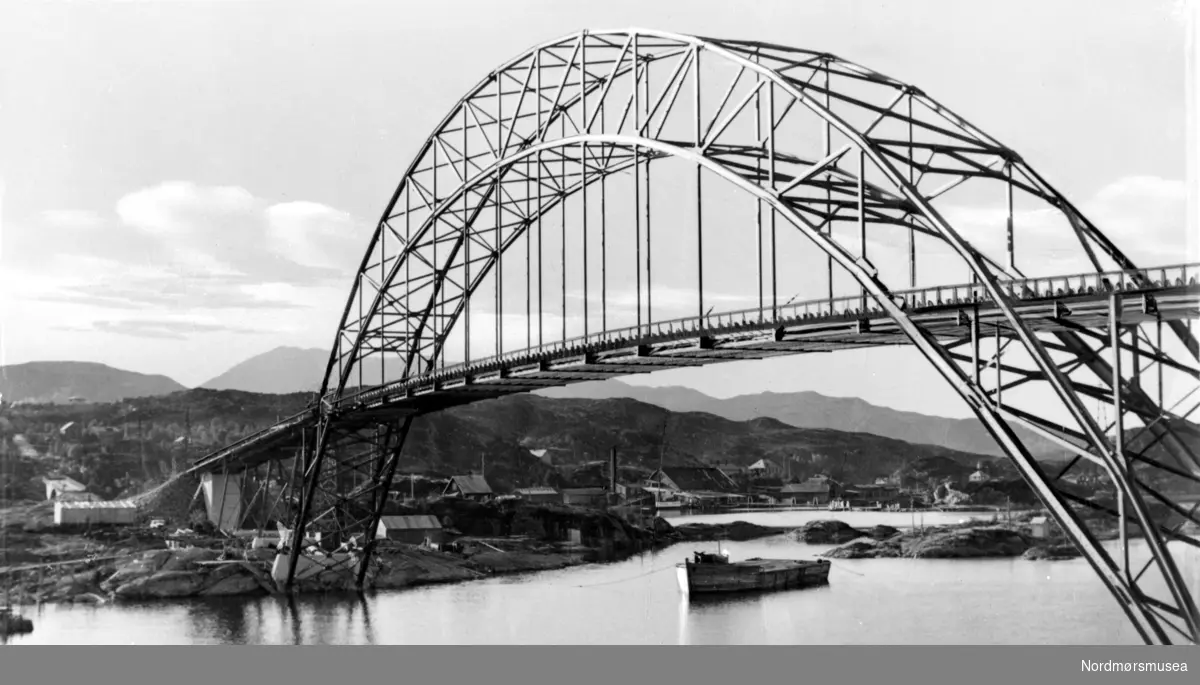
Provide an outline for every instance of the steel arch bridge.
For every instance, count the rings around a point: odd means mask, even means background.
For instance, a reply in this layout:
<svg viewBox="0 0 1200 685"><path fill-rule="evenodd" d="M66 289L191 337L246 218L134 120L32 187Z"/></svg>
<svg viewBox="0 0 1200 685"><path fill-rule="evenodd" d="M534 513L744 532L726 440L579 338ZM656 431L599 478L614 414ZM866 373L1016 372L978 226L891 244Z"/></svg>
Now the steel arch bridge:
<svg viewBox="0 0 1200 685"><path fill-rule="evenodd" d="M401 451L414 417L461 404L556 385L685 366L886 345L912 346L967 403L1082 553L1147 643L1200 642L1200 613L1176 556L1200 543L1184 526L1200 519L1177 492L1200 483L1199 430L1188 420L1193 392L1173 392L1170 378L1196 389L1198 348L1189 323L1200 314L1199 265L1139 266L1013 151L916 88L835 56L778 45L633 29L579 32L535 47L494 69L454 106L420 148L386 207L361 262L335 338L318 401L310 410L198 461L196 470L250 470L298 444L294 541L318 530L336 543L360 535L357 580L362 586ZM1064 486L1064 475L1082 461L1099 465L1114 496L1104 503L1080 498ZM1049 474L1019 437L1025 430L1052 441L1074 458L1066 469ZM1119 544L1103 544L1096 532L1116 519ZM286 577L291 585L304 545L292 544ZM1133 537L1144 539L1143 560L1129 553ZM995 206L987 212L963 212L963 203Z"/></svg>

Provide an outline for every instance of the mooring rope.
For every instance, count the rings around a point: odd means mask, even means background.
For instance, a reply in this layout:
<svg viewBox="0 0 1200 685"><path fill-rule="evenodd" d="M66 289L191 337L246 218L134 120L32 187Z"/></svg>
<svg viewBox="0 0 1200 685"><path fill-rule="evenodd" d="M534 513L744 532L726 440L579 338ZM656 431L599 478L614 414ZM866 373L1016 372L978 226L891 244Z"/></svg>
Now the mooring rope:
<svg viewBox="0 0 1200 685"><path fill-rule="evenodd" d="M866 574L856 571L850 569L844 566L839 563L836 563L831 560L830 563L840 569L847 572L858 576L865 577Z"/></svg>
<svg viewBox="0 0 1200 685"><path fill-rule="evenodd" d="M656 569L632 576L624 578L588 584L575 585L575 587L586 588L596 587L621 583L656 574L660 572L675 569L674 565Z"/></svg>

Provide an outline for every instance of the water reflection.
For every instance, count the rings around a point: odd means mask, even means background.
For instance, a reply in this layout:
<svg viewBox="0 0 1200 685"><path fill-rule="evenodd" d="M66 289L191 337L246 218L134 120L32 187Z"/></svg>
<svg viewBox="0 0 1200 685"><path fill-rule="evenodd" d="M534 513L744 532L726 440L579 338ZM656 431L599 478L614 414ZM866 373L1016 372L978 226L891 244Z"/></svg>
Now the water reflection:
<svg viewBox="0 0 1200 685"><path fill-rule="evenodd" d="M187 622L189 635L198 643L209 642L241 644L246 642L248 634L246 628L246 612L252 606L241 602L224 601L214 602L191 602L185 605L185 618Z"/></svg>
<svg viewBox="0 0 1200 685"><path fill-rule="evenodd" d="M289 619L291 630L292 640L291 644L296 645L304 644L303 638L302 621L296 598L292 595L286 596L286 615Z"/></svg>
<svg viewBox="0 0 1200 685"><path fill-rule="evenodd" d="M360 623L363 627L365 640L367 644L376 644L374 631L371 623L370 606L365 595L360 594L358 597L358 604L361 615Z"/></svg>

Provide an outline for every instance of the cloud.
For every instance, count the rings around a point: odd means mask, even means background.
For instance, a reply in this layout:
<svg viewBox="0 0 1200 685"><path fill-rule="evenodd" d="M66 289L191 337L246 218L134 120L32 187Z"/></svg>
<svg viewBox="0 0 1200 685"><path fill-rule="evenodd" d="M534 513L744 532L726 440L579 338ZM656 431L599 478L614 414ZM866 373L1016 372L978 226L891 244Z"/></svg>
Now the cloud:
<svg viewBox="0 0 1200 685"><path fill-rule="evenodd" d="M321 204L310 202L290 202L270 206L265 211L267 235L275 252L297 264L324 269L338 270L347 267L354 268L366 245L366 241L356 242L350 238L360 233L358 224L351 215Z"/></svg>
<svg viewBox="0 0 1200 685"><path fill-rule="evenodd" d="M345 294L368 241L370 227L350 214L316 202L271 203L237 186L205 186L174 180L132 192L118 199L111 216L76 210L46 210L27 223L6 230L4 265L16 297L47 303L67 303L106 311L150 307L177 311L227 309L291 309L309 306L314 299L324 299L330 290Z"/></svg>
<svg viewBox="0 0 1200 685"><path fill-rule="evenodd" d="M247 190L237 187L202 187L186 182L168 182L125 195L116 203L116 213L126 224L152 234L181 237L220 232L224 222L241 220L255 211L259 203Z"/></svg>
<svg viewBox="0 0 1200 685"><path fill-rule="evenodd" d="M116 321L99 321L94 323L92 328L100 332L146 338L158 338L185 339L195 334L221 333L244 334L257 334L267 332L263 330L209 323L167 320L120 320Z"/></svg>
<svg viewBox="0 0 1200 685"><path fill-rule="evenodd" d="M1076 206L1103 234L1137 265L1154 266L1191 261L1197 258L1197 238L1188 234L1186 228L1186 185L1181 181L1149 176L1129 176L1112 182ZM1091 271L1093 267L1065 216L1054 207L1043 207L1014 211L1015 248L1018 268L1027 275L1059 275ZM1001 264L1006 264L1007 208L1002 205L967 206L946 204L938 208L944 219L976 249ZM905 244L902 231L876 231L870 239L870 252L894 252ZM947 245L924 239L919 247L918 262L924 257L959 264ZM1111 268L1111 263L1097 250L1104 267ZM950 280L962 280L956 272Z"/></svg>

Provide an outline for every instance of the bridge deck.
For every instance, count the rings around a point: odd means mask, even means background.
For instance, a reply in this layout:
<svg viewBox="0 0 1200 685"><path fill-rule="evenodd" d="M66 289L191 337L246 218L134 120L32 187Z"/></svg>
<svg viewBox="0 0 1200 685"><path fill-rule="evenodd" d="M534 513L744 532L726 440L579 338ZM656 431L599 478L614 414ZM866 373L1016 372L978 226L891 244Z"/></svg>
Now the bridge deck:
<svg viewBox="0 0 1200 685"><path fill-rule="evenodd" d="M433 374L364 389L349 389L342 397L325 399L343 427L365 426L411 414L427 413L488 399L550 387L689 366L910 343L895 322L880 309L838 308L837 303L858 303L861 298L841 298L835 301L789 305L773 312L747 311L656 324L610 332L450 367ZM1015 308L1022 320L1036 332L1066 331L1073 327L1102 328L1107 326L1111 291L1103 274L1094 274L1096 286L1054 287L1051 278L1049 287L1029 287L1025 282L1005 283L1018 298ZM969 338L971 318L977 316L985 336L1012 337L1002 310L971 286L938 288L936 300L931 289L896 294L912 320L941 339ZM1121 285L1121 320L1128 324L1200 318L1200 288L1193 278L1169 278L1163 269L1163 279ZM193 470L238 470L292 455L300 445L303 429L315 425L320 413L313 407L268 429L197 460ZM1200 272L1200 266L1175 267L1185 275Z"/></svg>

